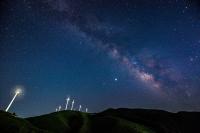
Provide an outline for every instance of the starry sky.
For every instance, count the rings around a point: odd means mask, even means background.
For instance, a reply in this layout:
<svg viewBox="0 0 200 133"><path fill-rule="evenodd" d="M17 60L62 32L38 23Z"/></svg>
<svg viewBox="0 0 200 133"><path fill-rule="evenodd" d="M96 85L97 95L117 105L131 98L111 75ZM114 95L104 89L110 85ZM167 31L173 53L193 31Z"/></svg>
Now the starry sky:
<svg viewBox="0 0 200 133"><path fill-rule="evenodd" d="M196 0L85 0L5 0L0 2L0 109L5 109L13 96L14 88L18 85L23 86L23 95L17 97L10 111L24 117L38 115L55 111L55 108L59 105L64 106L66 97L69 96L75 100L75 110L81 104L84 108L88 106L89 112L98 112L108 108L117 108L121 107L130 108L144 108L161 109L175 112L183 110L190 111L200 111L200 36L200 3Z"/></svg>

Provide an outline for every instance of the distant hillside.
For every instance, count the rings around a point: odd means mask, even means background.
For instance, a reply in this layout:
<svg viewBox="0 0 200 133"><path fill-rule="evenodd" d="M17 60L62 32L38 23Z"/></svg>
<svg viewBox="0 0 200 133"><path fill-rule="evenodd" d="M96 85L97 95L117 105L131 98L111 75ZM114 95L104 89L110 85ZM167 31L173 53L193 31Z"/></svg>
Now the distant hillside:
<svg viewBox="0 0 200 133"><path fill-rule="evenodd" d="M158 133L195 133L200 132L200 112L184 112L172 113L160 110L134 109L119 109L113 110L115 109L110 109L108 110L103 112L98 114L98 115L103 116L107 116L109 115L125 119L129 121L134 122L145 125L146 126L150 128L154 131Z"/></svg>
<svg viewBox="0 0 200 133"><path fill-rule="evenodd" d="M13 116L12 114L0 111L0 133L196 133L200 132L200 125L199 127L200 119L200 113L196 112L186 112L172 113L164 111L158 110L134 109L109 109L103 112L94 114L84 113L73 111L65 111L57 112L45 115L24 119Z"/></svg>

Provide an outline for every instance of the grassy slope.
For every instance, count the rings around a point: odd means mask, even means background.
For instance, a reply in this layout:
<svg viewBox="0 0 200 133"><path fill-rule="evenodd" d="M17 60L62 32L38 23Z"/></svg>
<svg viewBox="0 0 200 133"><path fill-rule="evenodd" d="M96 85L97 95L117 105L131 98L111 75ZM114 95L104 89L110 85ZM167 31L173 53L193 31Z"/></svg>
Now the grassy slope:
<svg viewBox="0 0 200 133"><path fill-rule="evenodd" d="M144 126L140 124L135 123L124 119L112 116L95 116L95 118L93 118L92 127L92 131L95 133L154 133L151 129Z"/></svg>
<svg viewBox="0 0 200 133"><path fill-rule="evenodd" d="M199 127L200 119L200 113L198 112L186 112L172 113L160 110L156 110L136 109L120 109L112 110L114 109L110 109L108 110L103 112L98 115L106 116L104 115L109 115L121 118L134 122L142 124L149 127L158 133L189 133L200 132L200 125Z"/></svg>
<svg viewBox="0 0 200 133"><path fill-rule="evenodd" d="M36 117L28 118L26 119L29 121L34 125L39 128L47 130L58 133L62 133L66 132L73 133L79 133L77 132L84 133L89 132L89 123L88 114L84 113L77 112L73 111L62 111L58 113L53 113L46 115Z"/></svg>
<svg viewBox="0 0 200 133"><path fill-rule="evenodd" d="M70 133L108 133L106 132L113 133L154 133L150 129L146 127L139 124L134 123L130 121L124 120L125 119L109 116L103 116L103 117L95 115L91 115L84 113L77 112L71 111L62 111L58 113L54 113L47 115L37 117L29 118L27 120L37 127L54 132L59 133L69 132Z"/></svg>
<svg viewBox="0 0 200 133"><path fill-rule="evenodd" d="M42 130L38 128L37 128L27 121L21 118L16 117L9 113L8 113L1 111L0 112L0 133L29 133L27 132L32 133L49 133L46 131Z"/></svg>
<svg viewBox="0 0 200 133"><path fill-rule="evenodd" d="M24 119L19 118L15 117L8 113L0 111L0 133L32 133L37 132L42 133L47 131L53 133L192 133L200 131L200 125L199 127L200 119L200 113L186 113L188 112L173 113L157 110L153 110L133 109L135 110L127 109L110 109L101 113L95 114L90 114L73 111L63 111L35 117Z"/></svg>

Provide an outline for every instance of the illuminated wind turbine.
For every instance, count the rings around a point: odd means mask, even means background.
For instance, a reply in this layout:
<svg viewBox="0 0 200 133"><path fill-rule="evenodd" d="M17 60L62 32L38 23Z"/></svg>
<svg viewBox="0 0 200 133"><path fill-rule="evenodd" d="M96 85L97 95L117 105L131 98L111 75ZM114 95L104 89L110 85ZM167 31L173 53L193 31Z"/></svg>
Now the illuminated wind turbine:
<svg viewBox="0 0 200 133"><path fill-rule="evenodd" d="M86 108L86 114L88 112L88 108Z"/></svg>
<svg viewBox="0 0 200 133"><path fill-rule="evenodd" d="M81 111L82 106L80 104L79 107L79 111Z"/></svg>
<svg viewBox="0 0 200 133"><path fill-rule="evenodd" d="M72 101L71 110L73 110L74 104L74 100Z"/></svg>
<svg viewBox="0 0 200 133"><path fill-rule="evenodd" d="M18 95L23 92L22 91L19 87L15 92L15 94L13 98L9 104L5 111L7 112L14 101L17 96Z"/></svg>
<svg viewBox="0 0 200 133"><path fill-rule="evenodd" d="M68 104L70 100L69 96L66 100L66 106L65 110L69 109L68 108Z"/></svg>
<svg viewBox="0 0 200 133"><path fill-rule="evenodd" d="M58 109L56 107L56 112L58 112Z"/></svg>
<svg viewBox="0 0 200 133"><path fill-rule="evenodd" d="M58 111L61 111L61 107L62 109L61 104L58 109Z"/></svg>

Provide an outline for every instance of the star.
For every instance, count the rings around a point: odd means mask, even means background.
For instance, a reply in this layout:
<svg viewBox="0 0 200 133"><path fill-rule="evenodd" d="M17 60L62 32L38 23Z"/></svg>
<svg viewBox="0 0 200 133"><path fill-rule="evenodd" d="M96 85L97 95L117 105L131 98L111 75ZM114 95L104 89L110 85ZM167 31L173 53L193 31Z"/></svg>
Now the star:
<svg viewBox="0 0 200 133"><path fill-rule="evenodd" d="M194 58L192 57L190 57L190 61L193 62L194 60Z"/></svg>

